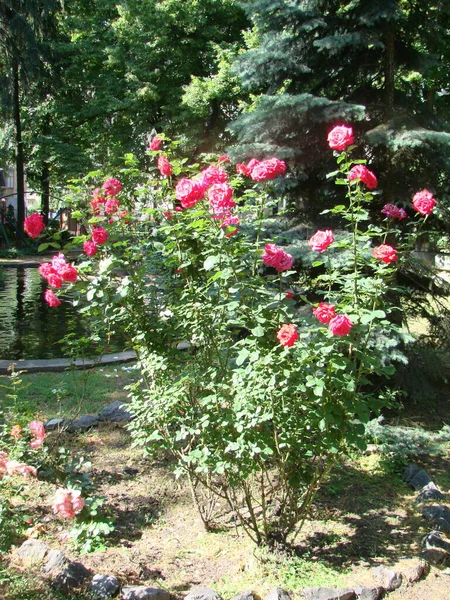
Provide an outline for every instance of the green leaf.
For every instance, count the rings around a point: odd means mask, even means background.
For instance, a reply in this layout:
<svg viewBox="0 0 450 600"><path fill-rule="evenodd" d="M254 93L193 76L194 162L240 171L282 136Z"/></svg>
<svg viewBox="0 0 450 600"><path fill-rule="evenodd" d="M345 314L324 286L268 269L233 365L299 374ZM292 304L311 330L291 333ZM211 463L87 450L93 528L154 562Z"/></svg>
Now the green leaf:
<svg viewBox="0 0 450 600"><path fill-rule="evenodd" d="M38 248L38 252L41 252L45 250L49 247L49 243L44 243L40 244Z"/></svg>
<svg viewBox="0 0 450 600"><path fill-rule="evenodd" d="M211 255L204 261L203 265L204 271L208 271L214 268L220 261L220 256L218 255Z"/></svg>
<svg viewBox="0 0 450 600"><path fill-rule="evenodd" d="M263 337L265 332L264 328L260 325L259 325L251 330L252 334L256 337Z"/></svg>

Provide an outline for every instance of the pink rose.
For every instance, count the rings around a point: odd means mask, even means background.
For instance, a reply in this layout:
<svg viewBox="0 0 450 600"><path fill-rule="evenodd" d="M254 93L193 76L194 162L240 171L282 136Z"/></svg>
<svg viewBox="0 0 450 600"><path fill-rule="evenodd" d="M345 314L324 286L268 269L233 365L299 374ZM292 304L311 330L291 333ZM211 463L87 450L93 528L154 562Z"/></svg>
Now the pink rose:
<svg viewBox="0 0 450 600"><path fill-rule="evenodd" d="M5 462L6 471L8 475L14 475L18 474L25 477L33 476L36 477L37 475L37 469L34 467L24 464L26 463L21 463L15 460Z"/></svg>
<svg viewBox="0 0 450 600"><path fill-rule="evenodd" d="M327 140L330 148L335 150L342 151L348 146L354 143L354 138L353 131L351 127L341 126L336 126L329 132Z"/></svg>
<svg viewBox="0 0 450 600"><path fill-rule="evenodd" d="M200 174L206 188L211 185L224 183L228 181L228 176L226 172L222 167L218 166L211 165L203 170Z"/></svg>
<svg viewBox="0 0 450 600"><path fill-rule="evenodd" d="M251 169L247 167L249 171L250 178L255 181L273 180L275 178L286 171L286 166L285 162L280 160L276 158L272 158L260 162Z"/></svg>
<svg viewBox="0 0 450 600"><path fill-rule="evenodd" d="M104 206L105 208L105 214L108 215L117 213L120 207L120 202L115 198L111 198L107 200L106 201Z"/></svg>
<svg viewBox="0 0 450 600"><path fill-rule="evenodd" d="M155 151L159 150L161 146L163 140L162 139L159 135L155 135L152 139L149 146L150 150Z"/></svg>
<svg viewBox="0 0 450 600"><path fill-rule="evenodd" d="M94 215L99 215L100 213L100 206L103 206L103 203L100 203L98 200L94 199L90 201L90 204L93 216Z"/></svg>
<svg viewBox="0 0 450 600"><path fill-rule="evenodd" d="M405 210L394 205L389 203L387 203L380 212L382 213L388 217L400 220L406 218L407 214Z"/></svg>
<svg viewBox="0 0 450 600"><path fill-rule="evenodd" d="M55 272L59 273L59 270L67 265L64 254L63 255L61 252L52 258L52 260L51 264Z"/></svg>
<svg viewBox="0 0 450 600"><path fill-rule="evenodd" d="M50 307L56 307L60 305L61 301L55 294L52 290L46 289L44 293L44 298L47 303Z"/></svg>
<svg viewBox="0 0 450 600"><path fill-rule="evenodd" d="M377 186L377 178L373 172L368 169L365 165L361 164L352 167L348 175L349 182L354 180L358 179L366 185L368 189L375 189Z"/></svg>
<svg viewBox="0 0 450 600"><path fill-rule="evenodd" d="M98 245L105 244L108 239L109 236L107 232L104 228L100 227L95 227L92 232L92 239L95 244Z"/></svg>
<svg viewBox="0 0 450 600"><path fill-rule="evenodd" d="M50 273L47 278L48 284L52 287L56 289L58 289L62 287L63 281L60 275L59 275L55 273Z"/></svg>
<svg viewBox="0 0 450 600"><path fill-rule="evenodd" d="M326 324L330 322L336 315L335 308L333 305L320 302L318 306L313 309L313 314L321 323Z"/></svg>
<svg viewBox="0 0 450 600"><path fill-rule="evenodd" d="M162 175L168 177L172 174L172 167L169 162L167 158L164 154L160 154L158 158L157 165L158 168L161 174Z"/></svg>
<svg viewBox="0 0 450 600"><path fill-rule="evenodd" d="M353 325L353 324L349 318L343 315L338 315L330 320L329 325L329 330L335 335L342 337L348 335Z"/></svg>
<svg viewBox="0 0 450 600"><path fill-rule="evenodd" d="M423 190L416 193L413 198L412 202L413 206L417 212L423 215L429 215L433 211L436 201L432 194L429 190Z"/></svg>
<svg viewBox="0 0 450 600"><path fill-rule="evenodd" d="M284 324L280 329L277 334L277 338L282 346L289 347L293 346L296 341L299 337L299 335L296 330L296 326L293 324Z"/></svg>
<svg viewBox="0 0 450 600"><path fill-rule="evenodd" d="M51 264L52 263L41 263L39 266L39 271L42 277L46 278L48 277L50 273L54 272L53 268Z"/></svg>
<svg viewBox="0 0 450 600"><path fill-rule="evenodd" d="M83 244L83 249L86 255L90 257L95 255L97 253L98 247L96 243L94 241L90 240L86 240Z"/></svg>
<svg viewBox="0 0 450 600"><path fill-rule="evenodd" d="M275 244L266 244L262 257L264 264L274 267L279 272L285 271L291 269L294 261L293 257Z"/></svg>
<svg viewBox="0 0 450 600"><path fill-rule="evenodd" d="M69 264L67 264L59 270L59 274L63 281L69 282L73 282L77 281L78 277L78 272L76 268Z"/></svg>
<svg viewBox="0 0 450 600"><path fill-rule="evenodd" d="M34 213L28 217L24 221L24 229L27 234L33 239L38 238L45 226L44 224L44 220L42 215L38 213Z"/></svg>
<svg viewBox="0 0 450 600"><path fill-rule="evenodd" d="M34 449L40 447L45 439L46 435L45 429L43 423L40 421L31 421L29 425L29 429L35 438L30 442L30 447Z"/></svg>
<svg viewBox="0 0 450 600"><path fill-rule="evenodd" d="M230 157L226 154L222 154L218 159L219 164L220 163L223 162L230 163L231 161Z"/></svg>
<svg viewBox="0 0 450 600"><path fill-rule="evenodd" d="M114 196L120 192L122 188L122 185L120 181L116 179L112 178L111 178L106 181L102 184L102 189L104 193L110 196Z"/></svg>
<svg viewBox="0 0 450 600"><path fill-rule="evenodd" d="M54 514L60 514L64 517L73 519L81 511L85 505L85 501L81 496L81 492L77 490L59 488L56 492L52 505L52 510Z"/></svg>
<svg viewBox="0 0 450 600"><path fill-rule="evenodd" d="M396 250L389 245L383 244L373 249L372 255L373 257L387 264L389 264L394 261L398 259Z"/></svg>
<svg viewBox="0 0 450 600"><path fill-rule="evenodd" d="M249 176L249 172L246 165L243 163L240 163L236 164L236 172L239 174L241 174L247 177Z"/></svg>
<svg viewBox="0 0 450 600"><path fill-rule="evenodd" d="M312 250L322 253L334 242L334 238L333 234L331 230L318 230L310 239L308 242L309 245Z"/></svg>
<svg viewBox="0 0 450 600"><path fill-rule="evenodd" d="M217 183L212 185L208 191L208 196L213 214L217 219L225 217L236 204L232 198L233 190L227 183Z"/></svg>
<svg viewBox="0 0 450 600"><path fill-rule="evenodd" d="M183 208L191 208L201 200L204 196L205 188L201 180L197 179L191 179L183 178L176 184L175 193L177 200L179 200Z"/></svg>
<svg viewBox="0 0 450 600"><path fill-rule="evenodd" d="M293 299L294 297L294 292L290 290L287 290L285 293L285 297L288 299Z"/></svg>

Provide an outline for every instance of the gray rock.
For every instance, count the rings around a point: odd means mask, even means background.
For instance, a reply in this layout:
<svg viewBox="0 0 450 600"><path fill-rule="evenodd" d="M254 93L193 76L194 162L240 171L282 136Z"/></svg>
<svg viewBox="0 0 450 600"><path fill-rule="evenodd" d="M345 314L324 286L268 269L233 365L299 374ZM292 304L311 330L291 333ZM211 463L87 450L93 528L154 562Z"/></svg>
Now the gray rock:
<svg viewBox="0 0 450 600"><path fill-rule="evenodd" d="M171 596L167 591L161 589L144 586L124 586L122 589L122 600L170 600Z"/></svg>
<svg viewBox="0 0 450 600"><path fill-rule="evenodd" d="M68 422L67 429L68 432L84 431L89 429L95 426L99 423L97 416L91 415L83 415L71 422Z"/></svg>
<svg viewBox="0 0 450 600"><path fill-rule="evenodd" d="M125 405L120 401L114 401L113 403L107 406L101 411L98 414L98 418L100 421L123 422L128 422L133 419L133 415L126 408L126 403Z"/></svg>
<svg viewBox="0 0 450 600"><path fill-rule="evenodd" d="M353 589L336 589L321 587L317 587L315 588L305 588L302 592L303 597L307 600L356 600L356 594Z"/></svg>
<svg viewBox="0 0 450 600"><path fill-rule="evenodd" d="M184 600L221 600L220 596L214 589L206 587L197 586L191 589L185 597Z"/></svg>
<svg viewBox="0 0 450 600"><path fill-rule="evenodd" d="M409 483L413 476L414 477L420 470L420 469L416 464L410 463L406 468L403 475L403 480L408 483Z"/></svg>
<svg viewBox="0 0 450 600"><path fill-rule="evenodd" d="M450 554L450 542L443 539L438 531L433 531L426 536L423 541L423 545L424 545L426 549L435 548L441 549Z"/></svg>
<svg viewBox="0 0 450 600"><path fill-rule="evenodd" d="M408 482L416 491L420 490L432 482L431 478L425 470L419 470Z"/></svg>
<svg viewBox="0 0 450 600"><path fill-rule="evenodd" d="M399 588L402 584L403 577L401 572L388 569L382 565L373 570L374 575L379 582L386 591L389 592Z"/></svg>
<svg viewBox="0 0 450 600"><path fill-rule="evenodd" d="M441 493L432 481L425 486L424 486L418 495L415 500L416 503L420 503L429 500L441 500L445 498L444 494Z"/></svg>
<svg viewBox="0 0 450 600"><path fill-rule="evenodd" d="M291 598L288 592L282 588L275 588L268 592L268 593L264 598L264 600L291 600Z"/></svg>
<svg viewBox="0 0 450 600"><path fill-rule="evenodd" d="M44 424L44 427L47 432L63 429L65 427L66 423L65 419L61 418L55 418L48 421Z"/></svg>
<svg viewBox="0 0 450 600"><path fill-rule="evenodd" d="M76 562L70 562L64 570L57 575L52 584L52 587L64 593L69 594L72 590L81 587L90 577L90 572L82 563Z"/></svg>
<svg viewBox="0 0 450 600"><path fill-rule="evenodd" d="M433 521L433 523L434 527L441 532L448 534L450 534L450 521L447 520L443 518L438 518Z"/></svg>
<svg viewBox="0 0 450 600"><path fill-rule="evenodd" d="M447 552L438 548L430 548L423 551L421 555L424 560L431 565L438 567L447 565L448 560L449 556Z"/></svg>
<svg viewBox="0 0 450 600"><path fill-rule="evenodd" d="M51 549L48 553L46 562L42 568L43 573L50 573L62 570L68 561L64 553L57 549Z"/></svg>
<svg viewBox="0 0 450 600"><path fill-rule="evenodd" d="M89 592L97 598L101 599L101 600L114 597L117 593L120 587L120 583L117 577L113 576L97 574L93 578L89 585Z"/></svg>
<svg viewBox="0 0 450 600"><path fill-rule="evenodd" d="M372 587L358 586L354 588L357 600L379 600L383 597L385 589L381 586L377 587Z"/></svg>
<svg viewBox="0 0 450 600"><path fill-rule="evenodd" d="M254 592L250 590L237 595L238 596L234 596L231 600L255 600L255 598L253 593Z"/></svg>
<svg viewBox="0 0 450 600"><path fill-rule="evenodd" d="M442 518L450 523L450 511L447 506L439 505L435 505L429 506L430 505L422 507L422 516L427 519L433 521L436 519Z"/></svg>
<svg viewBox="0 0 450 600"><path fill-rule="evenodd" d="M427 562L422 561L411 567L407 569L405 575L409 583L415 583L419 581L427 576L430 570L429 565Z"/></svg>
<svg viewBox="0 0 450 600"><path fill-rule="evenodd" d="M42 562L44 558L48 551L48 546L43 542L39 540L33 539L29 539L24 542L17 550L17 554L21 557L21 559L30 564L34 564Z"/></svg>

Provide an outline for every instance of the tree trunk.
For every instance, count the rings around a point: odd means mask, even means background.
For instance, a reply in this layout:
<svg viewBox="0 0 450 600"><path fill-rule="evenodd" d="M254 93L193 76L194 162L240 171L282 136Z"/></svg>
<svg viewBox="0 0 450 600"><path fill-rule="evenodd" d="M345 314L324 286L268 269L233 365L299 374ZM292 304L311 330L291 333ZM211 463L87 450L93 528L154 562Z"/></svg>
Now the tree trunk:
<svg viewBox="0 0 450 600"><path fill-rule="evenodd" d="M13 66L13 110L16 138L16 177L17 199L17 213L16 217L18 230L22 235L24 230L23 228L25 216L25 192L24 169L24 156L22 136L22 130L20 112L19 74L19 63L15 59Z"/></svg>
<svg viewBox="0 0 450 600"><path fill-rule="evenodd" d="M384 84L385 94L385 121L388 123L394 116L394 110L395 102L394 98L395 86L395 26L394 22L390 22L387 26L385 38ZM384 160L384 180L383 184L384 198L388 203L393 201L392 180L393 175L392 170L392 154L389 148L386 148Z"/></svg>

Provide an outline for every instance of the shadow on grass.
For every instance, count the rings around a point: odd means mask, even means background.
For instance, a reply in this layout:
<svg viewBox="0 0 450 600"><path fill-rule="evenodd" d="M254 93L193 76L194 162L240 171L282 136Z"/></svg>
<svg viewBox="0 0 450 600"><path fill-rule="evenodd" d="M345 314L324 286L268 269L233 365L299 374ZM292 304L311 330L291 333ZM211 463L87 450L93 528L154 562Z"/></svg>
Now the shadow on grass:
<svg viewBox="0 0 450 600"><path fill-rule="evenodd" d="M131 542L142 539L143 531L155 523L160 516L161 512L161 506L159 501L151 496L126 496L126 504L120 499L113 499L108 505L115 517L114 522L115 529L109 539L113 545L119 542L123 544L124 540Z"/></svg>

